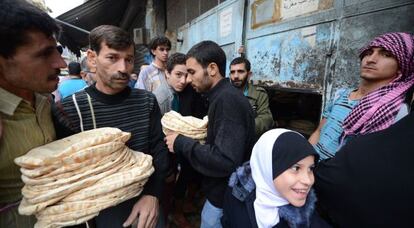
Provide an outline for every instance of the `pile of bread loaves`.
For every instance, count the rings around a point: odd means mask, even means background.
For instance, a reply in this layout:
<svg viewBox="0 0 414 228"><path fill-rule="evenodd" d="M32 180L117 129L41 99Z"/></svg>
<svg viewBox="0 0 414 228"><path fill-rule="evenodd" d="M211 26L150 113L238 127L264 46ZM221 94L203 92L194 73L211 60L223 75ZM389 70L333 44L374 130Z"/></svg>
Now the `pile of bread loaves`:
<svg viewBox="0 0 414 228"><path fill-rule="evenodd" d="M140 194L146 181L153 172L152 157L143 153L134 151L125 146L125 142L130 138L130 133L123 132L116 128L99 128L74 135L33 149L25 155L15 159L15 163L21 167L22 179L25 184L22 190L23 198L19 208L19 213L25 215L35 214L38 220L35 227L58 227L79 224L88 220L98 215L99 211L118 204Z"/></svg>
<svg viewBox="0 0 414 228"><path fill-rule="evenodd" d="M190 116L183 116L178 113L174 111L169 112L165 113L161 120L161 123L163 127L163 131L166 135L170 130L177 133L199 141L204 142L207 136L208 115L203 118L204 119L200 119Z"/></svg>

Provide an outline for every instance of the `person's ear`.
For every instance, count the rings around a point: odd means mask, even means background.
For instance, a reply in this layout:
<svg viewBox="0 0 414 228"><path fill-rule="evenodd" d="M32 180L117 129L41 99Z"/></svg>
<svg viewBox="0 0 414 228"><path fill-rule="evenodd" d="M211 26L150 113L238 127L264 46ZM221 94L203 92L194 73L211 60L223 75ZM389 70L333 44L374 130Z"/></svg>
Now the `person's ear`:
<svg viewBox="0 0 414 228"><path fill-rule="evenodd" d="M170 74L167 70L164 70L165 74L167 79L169 79L171 75Z"/></svg>
<svg viewBox="0 0 414 228"><path fill-rule="evenodd" d="M92 66L96 67L96 61L97 55L96 51L94 51L90 49L88 49L87 52L87 60Z"/></svg>
<svg viewBox="0 0 414 228"><path fill-rule="evenodd" d="M151 49L150 51L152 54L152 56L155 56L155 53L156 49Z"/></svg>
<svg viewBox="0 0 414 228"><path fill-rule="evenodd" d="M250 70L248 73L247 79L250 80L251 76L252 76L252 72Z"/></svg>
<svg viewBox="0 0 414 228"><path fill-rule="evenodd" d="M218 73L219 72L218 67L216 63L213 62L211 63L207 66L207 73L208 71L209 76L211 76L215 77Z"/></svg>

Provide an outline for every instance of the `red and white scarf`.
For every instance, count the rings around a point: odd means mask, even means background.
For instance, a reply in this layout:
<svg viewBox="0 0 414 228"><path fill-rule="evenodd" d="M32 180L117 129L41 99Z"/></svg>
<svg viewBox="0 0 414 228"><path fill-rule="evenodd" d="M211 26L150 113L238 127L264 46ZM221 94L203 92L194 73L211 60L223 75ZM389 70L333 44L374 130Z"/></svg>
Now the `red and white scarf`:
<svg viewBox="0 0 414 228"><path fill-rule="evenodd" d="M399 65L400 74L391 82L387 85L376 90L363 97L359 103L351 112L345 120L343 125L344 131L343 138L350 135L362 135L382 130L388 128L394 121L404 99L406 91L414 84L414 36L407 33L388 33L377 37L368 44L368 45L361 49L360 56L362 58L364 52L368 49L375 47L381 47L390 52L395 56Z"/></svg>

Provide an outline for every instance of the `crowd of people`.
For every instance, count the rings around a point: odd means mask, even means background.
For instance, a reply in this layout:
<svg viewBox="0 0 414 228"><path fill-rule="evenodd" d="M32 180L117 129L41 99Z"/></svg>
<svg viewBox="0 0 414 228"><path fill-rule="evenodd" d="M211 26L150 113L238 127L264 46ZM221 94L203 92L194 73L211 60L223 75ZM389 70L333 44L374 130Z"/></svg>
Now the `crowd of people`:
<svg viewBox="0 0 414 228"><path fill-rule="evenodd" d="M90 31L87 55L80 63L64 61L56 40L61 30L56 21L44 12L24 0L5 0L0 11L0 227L34 227L36 217L19 215L17 208L20 202L23 184L20 171L14 160L34 148L83 131L104 127L113 127L131 133L131 139L125 144L130 148L152 156L155 170L139 196L103 210L92 220L78 226L95 227L128 227L135 224L139 227L169 227L169 217L180 227L193 227L184 215L185 205L191 204L199 183L205 200L201 212L201 228L245 227L413 227L414 223L409 216L414 209L414 174L411 170L414 148L409 141L413 135L414 117L412 110L414 77L414 35L395 31L378 36L360 50L360 84L356 89L340 88L326 105L319 126L308 140L298 132L275 127L266 90L250 83L251 65L246 56L234 58L226 70L226 56L222 48L214 41L203 41L193 46L188 52L169 55L171 43L168 38L160 36L150 40L149 49L154 61L134 76L135 47L130 34L118 27L111 25L101 25ZM208 116L207 138L204 143L172 131L162 133L161 116L170 111L175 111L184 116L203 117ZM68 67L70 74L63 80L59 80L60 69Z"/></svg>

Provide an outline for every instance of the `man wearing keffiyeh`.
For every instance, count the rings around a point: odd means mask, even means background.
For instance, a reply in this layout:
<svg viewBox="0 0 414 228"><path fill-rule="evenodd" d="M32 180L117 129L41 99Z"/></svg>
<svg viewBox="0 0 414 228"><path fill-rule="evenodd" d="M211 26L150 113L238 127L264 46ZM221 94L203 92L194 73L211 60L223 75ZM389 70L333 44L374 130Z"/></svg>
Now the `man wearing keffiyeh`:
<svg viewBox="0 0 414 228"><path fill-rule="evenodd" d="M344 137L355 135L362 135L382 130L387 128L393 124L403 102L407 91L414 83L414 36L407 33L387 33L376 38L363 48L360 55L361 61L361 71L362 83L370 81L369 75L373 75L375 80L375 76L380 75L390 69L384 69L384 72L379 72L377 66L380 62L380 59L395 58L398 64L397 74L390 78L388 83L378 84L382 86L371 91L365 96L361 100L358 105L354 108L345 120L343 125L344 129ZM383 53L383 57L374 58L375 53L379 54ZM381 78L376 79L381 81Z"/></svg>
<svg viewBox="0 0 414 228"><path fill-rule="evenodd" d="M341 90L335 95L335 99L328 104L318 129L312 134L309 140L321 156L322 159L333 157L338 149L345 143L348 138L374 132L385 129L400 119L408 113L408 107L403 102L407 91L414 83L413 63L414 39L413 35L406 33L388 33L375 38L364 47L360 51L361 67L360 71L361 81L359 86L355 91L347 90Z"/></svg>

